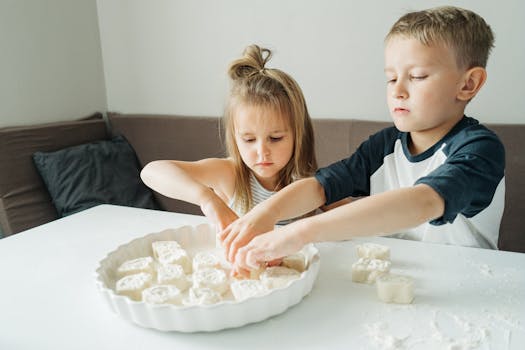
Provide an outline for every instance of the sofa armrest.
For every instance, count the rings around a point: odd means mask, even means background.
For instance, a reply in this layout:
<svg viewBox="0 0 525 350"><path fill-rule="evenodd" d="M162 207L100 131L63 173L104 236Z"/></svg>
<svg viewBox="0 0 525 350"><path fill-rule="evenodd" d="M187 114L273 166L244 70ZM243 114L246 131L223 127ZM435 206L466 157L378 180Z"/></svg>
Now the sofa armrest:
<svg viewBox="0 0 525 350"><path fill-rule="evenodd" d="M57 219L57 213L45 186L32 160L33 153L37 151L48 152L97 140L108 139L106 124L101 113L96 113L88 117L73 121L60 122L28 126L0 128L0 224L4 237Z"/></svg>

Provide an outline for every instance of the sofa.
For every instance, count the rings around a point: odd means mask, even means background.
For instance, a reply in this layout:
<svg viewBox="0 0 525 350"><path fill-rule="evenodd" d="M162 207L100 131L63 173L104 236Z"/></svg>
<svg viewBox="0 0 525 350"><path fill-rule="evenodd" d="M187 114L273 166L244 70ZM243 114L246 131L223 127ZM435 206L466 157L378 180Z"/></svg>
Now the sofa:
<svg viewBox="0 0 525 350"><path fill-rule="evenodd" d="M5 237L57 219L59 215L45 184L35 166L32 155L36 152L51 152L77 145L103 140L108 140L117 135L122 135L132 147L136 155L138 171L151 160L162 159L196 160L207 157L221 157L225 155L219 118L171 115L129 114L109 112L105 118L99 113L73 121L16 127L0 128L0 226ZM525 213L525 156L522 151L525 147L525 124L487 124L500 138L506 147L506 190L505 209L500 230L498 249L517 252L525 252L525 230L522 217ZM323 119L313 119L315 133L316 151L319 166L324 166L348 156L370 135L392 123L349 119ZM165 197L157 193L152 193L158 209L193 214L202 214L197 206Z"/></svg>

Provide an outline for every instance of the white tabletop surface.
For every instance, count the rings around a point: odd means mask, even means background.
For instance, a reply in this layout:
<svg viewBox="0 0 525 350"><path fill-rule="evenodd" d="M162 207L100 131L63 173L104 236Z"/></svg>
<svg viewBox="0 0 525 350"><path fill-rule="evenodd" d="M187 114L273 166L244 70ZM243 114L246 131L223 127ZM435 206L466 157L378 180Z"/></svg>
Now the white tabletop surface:
<svg viewBox="0 0 525 350"><path fill-rule="evenodd" d="M207 221L204 217L107 205L102 205L0 240L0 349L322 349L525 349L525 254L432 244L389 238L370 238L344 242L317 244L321 255L321 266L317 280L310 294L297 305L281 314L261 322L238 328L209 333L164 332L138 327L114 314L98 292L94 280L94 273L99 261L118 246L142 235L188 224L193 225ZM351 266L357 259L354 245L365 241L380 243L391 247L392 272L410 275L416 280L415 299L411 305L384 304L377 299L375 286L351 282Z"/></svg>

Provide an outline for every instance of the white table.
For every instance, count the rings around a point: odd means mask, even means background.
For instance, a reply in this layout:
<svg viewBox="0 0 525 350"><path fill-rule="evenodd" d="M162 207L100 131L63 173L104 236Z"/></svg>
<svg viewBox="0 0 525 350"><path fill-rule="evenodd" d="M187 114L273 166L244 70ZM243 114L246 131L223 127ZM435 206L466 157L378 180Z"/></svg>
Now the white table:
<svg viewBox="0 0 525 350"><path fill-rule="evenodd" d="M318 244L321 256L321 268L312 292L302 302L279 315L262 322L239 328L210 333L191 333L165 332L142 328L123 320L110 310L95 286L94 273L99 261L119 245L137 237L171 227L206 222L204 217L107 205L103 205L85 211L0 240L0 350L29 349L232 349L445 349L454 344L460 349L523 349L525 342L525 254L431 244L388 238L359 239L354 241ZM404 273L416 278L416 297L412 305L383 304L378 300L374 286L352 283L350 276L350 266L356 259L355 244L364 241L370 241L391 246L392 272Z"/></svg>

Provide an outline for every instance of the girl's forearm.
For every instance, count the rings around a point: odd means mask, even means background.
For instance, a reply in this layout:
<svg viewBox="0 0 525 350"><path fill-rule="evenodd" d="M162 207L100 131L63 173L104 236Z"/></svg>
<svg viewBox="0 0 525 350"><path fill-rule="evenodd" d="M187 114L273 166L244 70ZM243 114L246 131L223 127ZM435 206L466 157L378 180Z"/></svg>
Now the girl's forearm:
<svg viewBox="0 0 525 350"><path fill-rule="evenodd" d="M168 197L185 201L198 205L202 205L209 201L210 197L214 195L213 191L209 188L191 178L186 172L170 161L155 161L146 165L141 172L141 178L146 185L156 191Z"/></svg>

